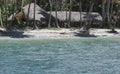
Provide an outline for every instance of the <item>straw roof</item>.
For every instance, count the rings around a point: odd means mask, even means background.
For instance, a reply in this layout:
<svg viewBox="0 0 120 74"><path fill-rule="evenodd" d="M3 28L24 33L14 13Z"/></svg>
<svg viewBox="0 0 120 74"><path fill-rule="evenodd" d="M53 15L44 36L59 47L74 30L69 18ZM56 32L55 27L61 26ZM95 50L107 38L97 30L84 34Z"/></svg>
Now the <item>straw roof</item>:
<svg viewBox="0 0 120 74"><path fill-rule="evenodd" d="M24 17L26 20L33 21L33 20L36 20L36 21L48 21L49 15L47 12L40 7L37 4L32 3L25 6L22 8L22 10L24 14ZM13 14L11 14L11 16L8 18L8 21L12 21L12 20L15 20L15 15L16 15L16 13ZM35 9L34 9L34 5L35 5ZM29 6L31 7L29 8ZM34 17L34 15L36 16ZM35 12L34 11L35 10ZM29 12L29 13L28 13ZM34 13L35 13L35 14ZM28 15L29 14L29 15Z"/></svg>
<svg viewBox="0 0 120 74"><path fill-rule="evenodd" d="M81 12L81 14L80 16L80 12L76 12L72 11L71 14L71 21L74 22L79 22L80 20L80 18L82 22L83 21L84 22L89 20L90 21L102 21L102 17L99 13L95 12L88 13L86 12ZM61 21L65 21L69 19L69 11L65 12L67 11L58 11L57 14L57 18ZM56 12L54 11L50 14L55 17L56 17ZM50 13L49 11L48 13ZM81 16L81 18L79 17Z"/></svg>
<svg viewBox="0 0 120 74"><path fill-rule="evenodd" d="M44 21L48 22L50 15L53 17L51 18L53 22L55 21L56 13L55 11L52 11L51 15L49 11L47 12L36 4L32 3L31 4L29 4L27 5L22 8L22 9L24 13L24 17L26 20L30 20L30 21L34 20L39 21ZM71 14L71 22L79 22L80 20L80 18L82 22L89 21L87 20L92 21L102 21L102 17L99 13L95 12L88 13L86 12L81 12L81 14L80 16L80 12L76 12L72 11ZM65 12L67 11L57 11L57 19L61 21L67 21L69 18L69 11ZM12 20L13 14L7 19ZM28 8L29 10L29 11L30 11L28 16L28 12ZM34 18L34 13L35 13L35 17ZM35 8L34 10L34 6L35 4ZM30 10L29 7L29 6L30 5ZM67 16L66 14L67 12ZM81 16L81 18L79 17ZM35 12L34 11L35 9ZM15 16L15 13L14 14Z"/></svg>
<svg viewBox="0 0 120 74"><path fill-rule="evenodd" d="M41 13L46 13L47 12L37 5L37 4L32 3L27 5L22 8L25 15L25 18L29 20L34 20L34 19L39 21L41 21L41 18L43 18L44 19L45 18L44 15L42 15ZM34 9L34 5L35 5L35 9ZM34 17L34 14L35 14L35 17ZM34 12L34 10L36 11ZM30 5L30 8L29 8ZM28 13L29 10L29 13ZM28 15L28 14L30 14Z"/></svg>

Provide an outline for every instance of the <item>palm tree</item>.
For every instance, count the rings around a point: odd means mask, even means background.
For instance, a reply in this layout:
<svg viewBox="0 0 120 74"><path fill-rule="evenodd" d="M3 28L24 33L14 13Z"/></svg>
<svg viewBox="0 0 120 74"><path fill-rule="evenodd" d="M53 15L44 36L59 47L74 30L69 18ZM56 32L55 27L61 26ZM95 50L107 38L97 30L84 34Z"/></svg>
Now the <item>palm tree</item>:
<svg viewBox="0 0 120 74"><path fill-rule="evenodd" d="M115 20L114 22L114 18L112 20L112 15L114 17L114 11L113 6L115 2L120 1L118 0L107 0L107 21L109 26L111 30L110 32L112 33L116 33L115 28L115 24L117 23L113 23L117 21ZM116 13L116 12L115 11L115 13Z"/></svg>
<svg viewBox="0 0 120 74"><path fill-rule="evenodd" d="M90 7L88 11L87 12L87 16L88 20L87 20L85 25L86 25L85 29L85 33L88 34L89 34L89 30L91 26L93 23L92 24L93 20L91 16L91 14L93 10L94 5L96 2L96 0L91 0L90 3Z"/></svg>
<svg viewBox="0 0 120 74"><path fill-rule="evenodd" d="M31 0L29 0L29 3L27 16L27 27L29 24L29 16L30 12Z"/></svg>
<svg viewBox="0 0 120 74"><path fill-rule="evenodd" d="M58 0L53 1L56 3L55 6L55 16L56 14L55 20L57 28L60 28L58 22L57 14L58 4Z"/></svg>
<svg viewBox="0 0 120 74"><path fill-rule="evenodd" d="M50 15L49 17L48 28L52 27L51 26L51 21L52 15L51 17L53 5L53 0L49 0L50 8Z"/></svg>
<svg viewBox="0 0 120 74"><path fill-rule="evenodd" d="M69 6L70 6L69 11L69 15L68 24L69 29L70 27L71 22L71 18L72 6L72 0L70 0Z"/></svg>
<svg viewBox="0 0 120 74"><path fill-rule="evenodd" d="M120 3L120 0L112 0L111 3L111 20L113 24L111 30L112 33L116 33L118 31L115 31L115 26L118 18L117 18L119 11L118 13L119 9L117 9L118 8L113 6L115 3L115 6L119 6L118 5L116 5ZM116 9L114 9L115 7ZM113 18L112 19L112 17L113 17Z"/></svg>
<svg viewBox="0 0 120 74"><path fill-rule="evenodd" d="M24 4L24 0L22 0L21 5L21 12Z"/></svg>
<svg viewBox="0 0 120 74"><path fill-rule="evenodd" d="M36 0L34 0L34 17L33 24L37 30L39 28L36 26L35 15L36 11L35 13L36 9L35 10L36 6Z"/></svg>
<svg viewBox="0 0 120 74"><path fill-rule="evenodd" d="M2 9L1 11L2 4L2 0L0 0L0 23L3 28L3 26L2 15Z"/></svg>
<svg viewBox="0 0 120 74"><path fill-rule="evenodd" d="M107 16L107 21L111 29L111 25L110 16L110 6L111 0L107 0L107 8L106 12Z"/></svg>
<svg viewBox="0 0 120 74"><path fill-rule="evenodd" d="M80 16L80 25L82 25L82 14L81 16L82 12L81 14L82 10L82 0L80 0L79 4L79 8Z"/></svg>
<svg viewBox="0 0 120 74"><path fill-rule="evenodd" d="M67 0L65 0L65 3L66 7L65 5L66 9L65 7L66 15L66 21L65 28L67 24L67 27L69 25L68 22L68 7Z"/></svg>
<svg viewBox="0 0 120 74"><path fill-rule="evenodd" d="M105 12L105 5L107 1L108 0L102 0L102 11L103 23L105 20L106 15Z"/></svg>
<svg viewBox="0 0 120 74"><path fill-rule="evenodd" d="M6 14L5 23L6 27L8 24L7 17L8 19L8 15L7 11L8 13L7 8L8 8L7 3L8 3L7 0L5 0L5 16Z"/></svg>
<svg viewBox="0 0 120 74"><path fill-rule="evenodd" d="M3 28L3 26L2 15L1 6L0 4L0 23Z"/></svg>

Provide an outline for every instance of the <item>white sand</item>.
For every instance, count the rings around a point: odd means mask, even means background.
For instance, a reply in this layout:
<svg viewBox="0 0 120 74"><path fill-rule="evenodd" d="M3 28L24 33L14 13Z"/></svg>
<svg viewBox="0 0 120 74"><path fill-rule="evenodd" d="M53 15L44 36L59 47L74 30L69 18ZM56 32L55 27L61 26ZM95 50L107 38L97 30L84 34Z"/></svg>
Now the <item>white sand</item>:
<svg viewBox="0 0 120 74"><path fill-rule="evenodd" d="M29 35L33 38L64 38L79 37L95 37L93 36L98 37L120 37L120 33L119 35L120 31L120 29L116 29L116 31L119 33L111 33L107 32L111 30L109 29L90 29L90 36L88 35L89 36L84 35L80 34L82 35L79 35L80 32L79 29L73 29L75 30L67 29L53 30L43 29L42 30L38 30L26 31L22 34L27 35Z"/></svg>
<svg viewBox="0 0 120 74"><path fill-rule="evenodd" d="M119 33L110 33L108 32L112 30L109 29L91 29L90 32L90 34L93 34L98 37L120 37L120 29L114 29Z"/></svg>
<svg viewBox="0 0 120 74"><path fill-rule="evenodd" d="M0 38L71 38L76 37L74 38L83 37L120 37L120 33L119 35L120 31L120 29L116 29L116 31L119 33L110 33L106 32L111 30L109 29L96 29L94 28L90 29L90 35L86 35L80 34L80 33L79 29L67 29L63 28L65 29L53 30L48 29L34 30L30 30L24 31L14 32L16 31L12 32L11 31L9 32L4 34L4 32L2 33L0 33ZM0 28L1 31L5 31L5 30Z"/></svg>

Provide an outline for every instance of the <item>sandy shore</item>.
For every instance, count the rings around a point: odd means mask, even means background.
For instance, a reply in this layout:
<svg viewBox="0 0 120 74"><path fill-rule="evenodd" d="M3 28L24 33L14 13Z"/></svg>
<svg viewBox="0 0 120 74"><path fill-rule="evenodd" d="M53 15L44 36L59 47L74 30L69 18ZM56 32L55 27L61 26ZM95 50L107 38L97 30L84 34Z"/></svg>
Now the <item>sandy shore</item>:
<svg viewBox="0 0 120 74"><path fill-rule="evenodd" d="M86 37L120 37L120 29L116 29L116 31L119 33L109 33L110 29L96 29L94 28L90 29L90 34L89 35L85 34L81 34L79 29L64 29L66 28L62 29L57 29L59 30L55 29L45 29L35 30L31 30L21 31L23 30L19 31L21 30L17 31L5 31L5 30L1 28L0 31L0 38L71 38Z"/></svg>

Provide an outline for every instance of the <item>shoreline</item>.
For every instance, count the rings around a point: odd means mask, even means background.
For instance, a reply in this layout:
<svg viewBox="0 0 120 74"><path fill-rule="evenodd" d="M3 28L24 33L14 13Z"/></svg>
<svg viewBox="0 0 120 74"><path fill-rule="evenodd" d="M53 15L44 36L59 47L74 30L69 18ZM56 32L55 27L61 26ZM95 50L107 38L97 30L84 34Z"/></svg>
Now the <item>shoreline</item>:
<svg viewBox="0 0 120 74"><path fill-rule="evenodd" d="M100 29L92 28L91 27L89 36L88 34L81 34L79 29L68 29L63 28L59 29L46 29L34 30L30 30L22 31L24 30L18 31L5 31L4 29L0 29L0 39L3 38L1 39L6 38L21 38L28 39L26 38L33 39L55 39L70 38L119 38L120 36L120 29L116 29L117 33L111 33L107 32L111 30L109 29Z"/></svg>

